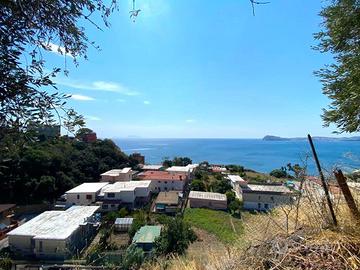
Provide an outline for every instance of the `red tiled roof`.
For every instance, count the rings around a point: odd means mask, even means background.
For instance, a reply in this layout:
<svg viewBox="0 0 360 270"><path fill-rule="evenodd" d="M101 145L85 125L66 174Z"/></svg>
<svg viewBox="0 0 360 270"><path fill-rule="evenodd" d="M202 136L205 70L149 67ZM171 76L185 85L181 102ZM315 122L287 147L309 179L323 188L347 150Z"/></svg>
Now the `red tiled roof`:
<svg viewBox="0 0 360 270"><path fill-rule="evenodd" d="M139 174L138 173L138 177L142 180L156 180L160 181L164 180L179 180L184 181L182 180L187 180L187 176L186 173L173 173L165 171L147 171Z"/></svg>

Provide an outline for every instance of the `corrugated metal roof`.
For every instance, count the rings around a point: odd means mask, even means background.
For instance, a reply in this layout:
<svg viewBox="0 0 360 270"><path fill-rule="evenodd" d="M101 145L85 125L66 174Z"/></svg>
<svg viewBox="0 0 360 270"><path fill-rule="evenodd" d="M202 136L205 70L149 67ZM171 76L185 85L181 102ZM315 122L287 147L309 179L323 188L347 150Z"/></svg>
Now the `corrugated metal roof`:
<svg viewBox="0 0 360 270"><path fill-rule="evenodd" d="M116 219L114 224L117 225L129 225L133 223L133 218L129 218L129 217L127 218L118 218Z"/></svg>
<svg viewBox="0 0 360 270"><path fill-rule="evenodd" d="M115 182L114 184L110 184L103 188L101 192L102 194L105 193L113 192L128 191L133 191L137 188L149 188L151 185L151 181L149 180L145 180L143 181L139 181L119 182Z"/></svg>
<svg viewBox="0 0 360 270"><path fill-rule="evenodd" d="M88 218L92 216L99 208L99 206L73 206L65 211L46 211L27 222L15 229L9 232L8 235L12 235L29 236L34 237L34 239L55 239L62 240L66 239L81 225L86 223Z"/></svg>
<svg viewBox="0 0 360 270"><path fill-rule="evenodd" d="M264 192L270 192L285 193L289 193L290 191L288 188L282 185L261 185L249 184L247 189L243 189L243 191L247 191Z"/></svg>
<svg viewBox="0 0 360 270"><path fill-rule="evenodd" d="M189 195L189 198L192 199L200 199L211 200L226 201L227 199L226 195L224 194L209 192L191 191Z"/></svg>
<svg viewBox="0 0 360 270"><path fill-rule="evenodd" d="M161 230L161 226L144 226L139 229L133 238L133 243L153 243L155 239L159 236L160 236Z"/></svg>

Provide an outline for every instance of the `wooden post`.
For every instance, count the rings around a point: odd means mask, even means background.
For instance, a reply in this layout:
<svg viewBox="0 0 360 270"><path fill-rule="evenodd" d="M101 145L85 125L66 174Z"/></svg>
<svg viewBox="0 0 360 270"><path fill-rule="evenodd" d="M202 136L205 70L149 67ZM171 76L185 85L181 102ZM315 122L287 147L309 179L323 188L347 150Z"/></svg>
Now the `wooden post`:
<svg viewBox="0 0 360 270"><path fill-rule="evenodd" d="M322 184L325 194L327 201L328 206L332 217L334 226L337 226L337 221L332 204L332 203L328 189L320 164L311 136L308 133L308 138L313 154L318 171L321 179Z"/></svg>
<svg viewBox="0 0 360 270"><path fill-rule="evenodd" d="M353 216L359 221L360 221L360 213L357 207L353 197L347 183L346 179L341 170L334 170L334 174L337 181L341 190L342 191L347 204Z"/></svg>

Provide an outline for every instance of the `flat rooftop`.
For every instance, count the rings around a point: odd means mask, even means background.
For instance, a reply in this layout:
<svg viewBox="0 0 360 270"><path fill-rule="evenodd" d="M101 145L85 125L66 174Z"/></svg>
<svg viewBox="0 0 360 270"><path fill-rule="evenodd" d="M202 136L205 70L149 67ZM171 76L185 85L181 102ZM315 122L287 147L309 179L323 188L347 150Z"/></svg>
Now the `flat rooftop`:
<svg viewBox="0 0 360 270"><path fill-rule="evenodd" d="M107 182L95 182L91 183L84 183L66 192L66 194L77 193L95 193L99 191L104 187L110 183Z"/></svg>
<svg viewBox="0 0 360 270"><path fill-rule="evenodd" d="M151 181L147 180L136 181L122 182L115 182L114 184L110 184L103 188L101 192L102 193L116 192L125 191L133 191L137 188L149 188L151 185Z"/></svg>
<svg viewBox="0 0 360 270"><path fill-rule="evenodd" d="M155 203L157 204L161 204L176 205L179 203L179 193L175 191L170 191L168 192L159 192L159 193L156 199Z"/></svg>
<svg viewBox="0 0 360 270"><path fill-rule="evenodd" d="M260 185L250 184L246 187L248 188L243 189L243 192L259 192L280 193L291 193L291 191L286 187L282 185Z"/></svg>
<svg viewBox="0 0 360 270"><path fill-rule="evenodd" d="M143 165L142 168L144 170L159 170L164 167L161 165Z"/></svg>
<svg viewBox="0 0 360 270"><path fill-rule="evenodd" d="M187 174L185 173L171 173L168 171L146 171L141 173L140 173L137 175L140 179L145 180L156 180L160 181L173 180L178 180L183 181L187 179Z"/></svg>
<svg viewBox="0 0 360 270"><path fill-rule="evenodd" d="M239 182L246 183L246 182L243 178L238 175L228 175L228 179L229 178L231 182L235 183Z"/></svg>
<svg viewBox="0 0 360 270"><path fill-rule="evenodd" d="M80 225L83 225L87 223L87 219L93 215L99 208L99 206L73 206L65 211L46 211L27 222L15 229L9 232L7 235L20 236L30 236L36 239L52 239L63 240L68 238L74 231L78 229Z"/></svg>
<svg viewBox="0 0 360 270"><path fill-rule="evenodd" d="M119 176L121 174L129 173L132 169L129 167L125 167L127 168L119 169L113 169L101 174L101 176L105 175L108 176Z"/></svg>
<svg viewBox="0 0 360 270"><path fill-rule="evenodd" d="M201 199L208 200L227 201L227 198L225 194L224 194L209 192L191 191L189 195L189 198L192 199Z"/></svg>
<svg viewBox="0 0 360 270"><path fill-rule="evenodd" d="M138 230L133 238L133 243L153 243L158 236L160 236L161 230L161 226L143 226Z"/></svg>

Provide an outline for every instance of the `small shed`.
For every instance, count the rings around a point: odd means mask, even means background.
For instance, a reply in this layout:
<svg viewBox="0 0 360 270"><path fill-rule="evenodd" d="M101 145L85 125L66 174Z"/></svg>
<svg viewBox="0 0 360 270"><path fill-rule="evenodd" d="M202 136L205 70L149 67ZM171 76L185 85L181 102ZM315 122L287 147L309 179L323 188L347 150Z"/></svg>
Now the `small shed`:
<svg viewBox="0 0 360 270"><path fill-rule="evenodd" d="M149 251L152 249L156 238L160 236L161 230L161 226L143 226L138 230L133 238L133 239L132 243L136 244L137 247L141 248L145 251Z"/></svg>
<svg viewBox="0 0 360 270"><path fill-rule="evenodd" d="M128 217L126 218L118 218L115 220L114 227L115 231L128 231L130 228L133 222L133 218Z"/></svg>

